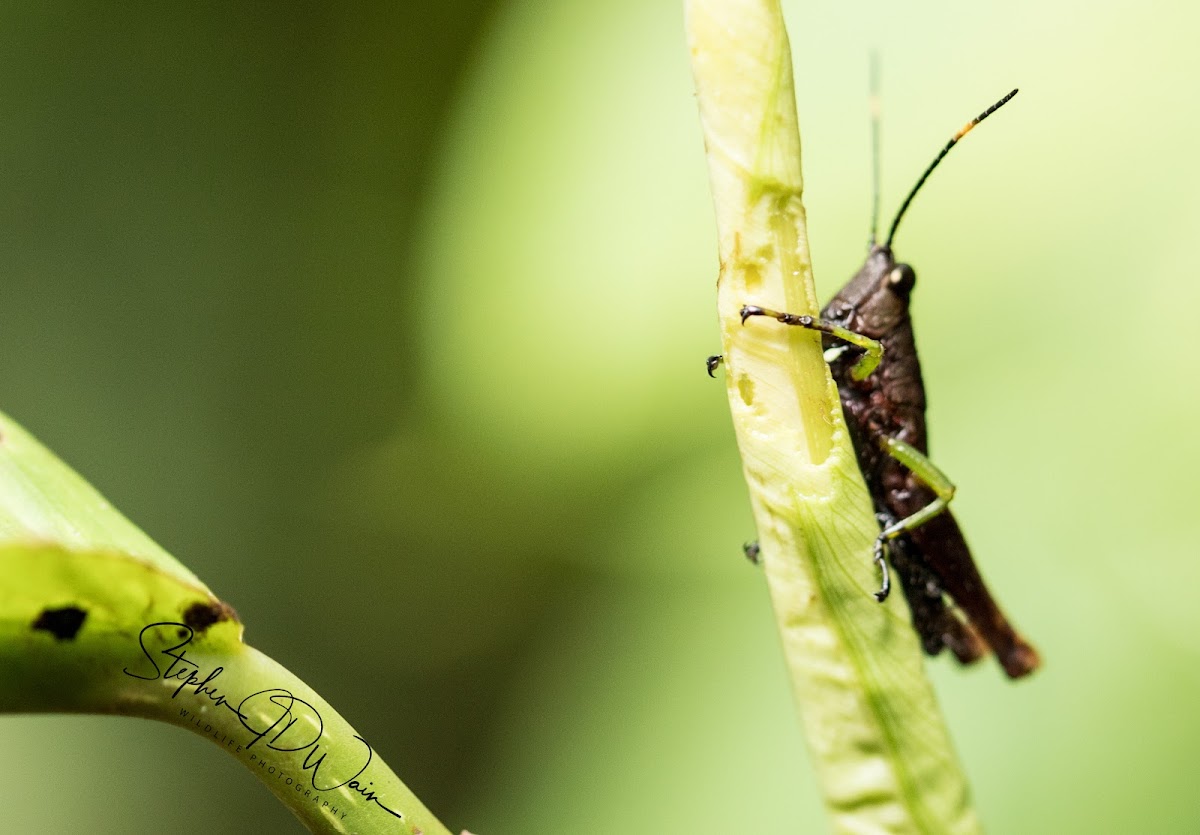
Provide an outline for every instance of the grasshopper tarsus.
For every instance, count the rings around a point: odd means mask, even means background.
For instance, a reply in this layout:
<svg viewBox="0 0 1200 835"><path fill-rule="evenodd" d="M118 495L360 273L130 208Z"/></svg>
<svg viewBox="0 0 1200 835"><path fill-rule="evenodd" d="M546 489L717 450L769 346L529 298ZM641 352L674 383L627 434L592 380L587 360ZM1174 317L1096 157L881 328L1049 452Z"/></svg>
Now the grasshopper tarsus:
<svg viewBox="0 0 1200 835"><path fill-rule="evenodd" d="M740 315L743 326L752 316L761 316L775 319L781 323L824 331L822 324L814 316L788 313L773 310L754 305L746 305L741 308Z"/></svg>
<svg viewBox="0 0 1200 835"><path fill-rule="evenodd" d="M883 576L880 586L880 590L875 591L875 600L880 603L888 599L888 595L892 594L892 577L888 572L888 562L881 553L875 560L880 566L880 572Z"/></svg>
<svg viewBox="0 0 1200 835"><path fill-rule="evenodd" d="M743 552L746 558L754 565L759 565L761 560L761 550L758 541L754 541L743 544Z"/></svg>
<svg viewBox="0 0 1200 835"><path fill-rule="evenodd" d="M881 573L881 587L878 591L874 592L874 596L877 602L882 603L886 601L890 594L891 585L889 569L884 551L885 543L882 535L876 539L874 550L874 562L879 566Z"/></svg>

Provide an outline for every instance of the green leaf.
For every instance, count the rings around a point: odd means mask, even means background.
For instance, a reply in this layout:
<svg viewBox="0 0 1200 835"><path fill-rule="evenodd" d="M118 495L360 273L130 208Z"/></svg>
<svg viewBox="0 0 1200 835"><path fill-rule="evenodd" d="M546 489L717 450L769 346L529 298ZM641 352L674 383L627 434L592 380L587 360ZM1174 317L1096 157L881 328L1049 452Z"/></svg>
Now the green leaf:
<svg viewBox="0 0 1200 835"><path fill-rule="evenodd" d="M203 735L234 756L264 782L311 831L448 835L447 831L344 720L323 699L282 666L242 642L242 626L235 613L190 572L108 504L94 489L7 417L0 415L0 712L76 712L121 714L162 720Z"/></svg>
<svg viewBox="0 0 1200 835"><path fill-rule="evenodd" d="M195 576L113 508L99 493L7 416L0 414L0 545L40 543L58 545L63 548L111 552L125 556L207 594L208 590Z"/></svg>

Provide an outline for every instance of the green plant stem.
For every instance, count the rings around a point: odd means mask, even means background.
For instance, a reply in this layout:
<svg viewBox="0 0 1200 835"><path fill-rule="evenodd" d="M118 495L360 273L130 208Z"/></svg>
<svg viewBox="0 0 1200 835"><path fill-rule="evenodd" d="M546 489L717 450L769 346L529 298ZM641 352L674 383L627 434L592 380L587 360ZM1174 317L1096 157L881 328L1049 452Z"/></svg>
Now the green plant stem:
<svg viewBox="0 0 1200 835"><path fill-rule="evenodd" d="M743 326L738 313L745 303L812 316L818 312L802 201L803 183L789 44L778 2L771 0L687 0L688 37L717 217L720 263L718 305L729 402L756 521L765 572L802 722L827 806L838 832L979 832L966 784L923 667L923 658L902 595L892 595L886 605L877 605L871 594L878 582L870 554L878 528L842 415L837 391L823 359L819 333L755 320Z"/></svg>

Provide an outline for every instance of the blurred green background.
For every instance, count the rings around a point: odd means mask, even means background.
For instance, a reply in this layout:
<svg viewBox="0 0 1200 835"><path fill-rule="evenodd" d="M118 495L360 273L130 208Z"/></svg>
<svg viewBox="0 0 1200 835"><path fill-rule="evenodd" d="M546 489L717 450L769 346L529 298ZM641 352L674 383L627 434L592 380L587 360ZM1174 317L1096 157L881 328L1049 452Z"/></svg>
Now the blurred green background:
<svg viewBox="0 0 1200 835"><path fill-rule="evenodd" d="M241 612L249 641L294 670L339 708L446 824L484 834L826 830L797 728L761 576L738 553L753 532L721 384L704 377L703 358L716 348L714 228L678 1L448 0L417 4L8 4L0 12L0 403ZM983 816L993 832L1197 832L1192 772L1200 728L1200 571L1194 527L1200 410L1192 239L1200 221L1194 4L1057 2L980 4L789 3L817 284L828 297L863 258L870 198L865 91L869 48L879 47L884 67L883 206L889 215L947 134L1014 85L1022 95L960 147L913 206L895 248L920 274L915 306L930 398L934 458L960 485L956 508L998 597L1047 659L1036 678L1012 686L992 664L964 672L942 659L929 664ZM295 832L300 826L239 763L193 735L134 719L0 717L0 786L5 832Z"/></svg>

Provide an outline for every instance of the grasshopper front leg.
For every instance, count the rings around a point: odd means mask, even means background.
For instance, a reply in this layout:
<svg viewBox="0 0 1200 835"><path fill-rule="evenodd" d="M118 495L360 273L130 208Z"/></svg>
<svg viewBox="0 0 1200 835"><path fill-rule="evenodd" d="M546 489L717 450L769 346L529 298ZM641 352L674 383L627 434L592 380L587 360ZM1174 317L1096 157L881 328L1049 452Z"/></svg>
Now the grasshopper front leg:
<svg viewBox="0 0 1200 835"><path fill-rule="evenodd" d="M876 540L874 548L874 559L881 573L881 589L873 594L881 603L890 595L891 581L885 554L887 543L899 536L913 530L944 511L955 494L955 486L946 475L918 450L905 442L883 435L877 440L883 451L906 467L923 484L932 490L936 497L932 502L911 515L884 528ZM832 322L809 316L776 311L752 305L742 307L741 317L744 324L751 316L767 316L785 324L822 332L862 349L864 353L850 371L852 379L863 380L879 366L883 352L882 343Z"/></svg>
<svg viewBox="0 0 1200 835"><path fill-rule="evenodd" d="M903 465L923 484L934 492L936 499L909 516L883 529L875 542L874 557L877 563L884 567L884 550L887 543L899 536L915 529L946 510L956 491L956 487L950 480L928 457L906 442L883 435L877 442L888 455ZM882 588L874 594L878 601L883 602L890 592L890 581L885 567Z"/></svg>
<svg viewBox="0 0 1200 835"><path fill-rule="evenodd" d="M860 381L868 377L880 363L883 353L883 346L881 342L850 330L832 322L807 315L799 315L777 311L753 305L742 306L740 313L743 324L752 316L767 316L785 324L815 330L829 335L862 349L863 353L851 370L851 376L855 381Z"/></svg>
<svg viewBox="0 0 1200 835"><path fill-rule="evenodd" d="M772 318L784 324L813 330L830 335L862 350L863 354L850 370L850 377L856 381L866 379L880 364L883 354L882 342L850 330L835 323L807 315L800 315L777 311L754 305L742 306L740 314L743 325L753 316L763 316ZM901 529L885 538L883 533L876 541L874 552L874 562L878 565L881 575L881 589L874 595L881 603L890 593L890 572L884 555L883 544L908 529ZM710 375L713 368L713 357L709 360Z"/></svg>

